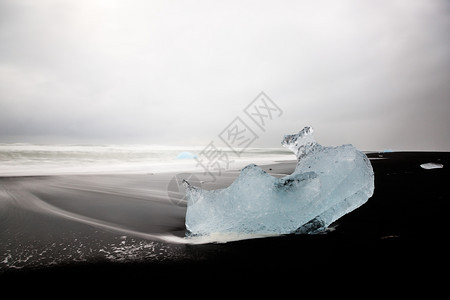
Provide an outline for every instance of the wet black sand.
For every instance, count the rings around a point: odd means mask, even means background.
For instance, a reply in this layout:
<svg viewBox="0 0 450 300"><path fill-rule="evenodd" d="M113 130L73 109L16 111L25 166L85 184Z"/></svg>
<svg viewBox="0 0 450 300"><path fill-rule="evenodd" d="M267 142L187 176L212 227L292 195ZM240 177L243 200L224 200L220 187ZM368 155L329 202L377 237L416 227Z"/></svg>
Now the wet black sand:
<svg viewBox="0 0 450 300"><path fill-rule="evenodd" d="M183 238L185 205L175 190L168 196L166 187L175 174L72 176L0 178L0 185L0 268L0 282L5 283L43 282L86 283L101 279L113 284L131 285L141 283L155 285L161 281L182 285L188 282L200 284L207 281L220 282L228 280L288 282L296 284L342 282L370 282L384 287L408 283L412 285L432 283L434 290L447 281L449 269L448 225L450 208L450 152L393 152L369 154L375 174L375 193L366 204L338 220L327 233L316 235L293 235L197 245L179 243ZM277 176L291 173L294 167L292 162L263 166L265 170ZM215 188L228 186L237 175L238 171L229 171L212 184L203 183L203 187ZM427 170L421 168L420 164L429 162L444 164L444 168ZM167 237L174 237L175 244L168 241ZM201 174L197 174L199 181L203 179Z"/></svg>

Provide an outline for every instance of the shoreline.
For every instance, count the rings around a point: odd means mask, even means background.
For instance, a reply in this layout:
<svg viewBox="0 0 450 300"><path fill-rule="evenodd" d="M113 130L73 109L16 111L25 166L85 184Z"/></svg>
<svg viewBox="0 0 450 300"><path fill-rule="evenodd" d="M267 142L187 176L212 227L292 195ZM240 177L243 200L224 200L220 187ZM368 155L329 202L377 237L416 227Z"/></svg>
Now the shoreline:
<svg viewBox="0 0 450 300"><path fill-rule="evenodd" d="M375 173L375 193L366 204L339 219L327 233L315 235L288 235L232 241L225 243L187 244L151 239L150 235L165 235L183 238L185 230L184 221L186 207L179 190L169 194L168 186L175 173L139 174L0 177L0 279L58 280L60 276L83 276L86 280L101 276L113 280L124 280L133 273L154 280L191 276L203 280L234 278L244 280L249 277L259 278L265 274L284 273L301 269L305 272L327 271L343 269L362 272L388 271L394 274L421 276L416 267L424 268L430 272L443 271L449 266L447 235L447 213L450 201L450 193L446 187L450 178L450 152L384 152L381 160L378 153L368 154ZM290 175L295 167L295 160L261 165L265 171L276 176ZM227 170L216 182L204 183L204 188L222 188L228 186L239 174L239 170ZM431 162L443 164L443 168L426 170L419 165ZM199 180L208 179L202 174L196 174Z"/></svg>

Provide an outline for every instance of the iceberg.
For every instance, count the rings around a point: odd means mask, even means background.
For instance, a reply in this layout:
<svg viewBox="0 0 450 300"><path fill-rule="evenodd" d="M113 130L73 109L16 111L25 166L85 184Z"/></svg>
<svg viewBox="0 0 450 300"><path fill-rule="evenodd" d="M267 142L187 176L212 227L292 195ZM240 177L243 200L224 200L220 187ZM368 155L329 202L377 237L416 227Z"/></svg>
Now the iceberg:
<svg viewBox="0 0 450 300"><path fill-rule="evenodd" d="M188 237L221 234L311 234L323 232L333 222L367 202L374 192L374 173L370 162L366 155L351 145L344 145L336 147L323 147L315 141L312 127L306 127L298 133L285 136L281 144L295 153L297 160L297 166L292 174L279 178L272 176L255 164L251 164L242 169L240 174L230 186L224 189L206 190L194 186L185 180L187 207L185 223Z"/></svg>
<svg viewBox="0 0 450 300"><path fill-rule="evenodd" d="M419 165L422 167L420 168L427 169L434 169L443 168L443 164L435 163L426 163Z"/></svg>
<svg viewBox="0 0 450 300"><path fill-rule="evenodd" d="M176 157L176 159L196 159L197 157L198 156L190 152L186 152L186 151L184 152L180 152Z"/></svg>

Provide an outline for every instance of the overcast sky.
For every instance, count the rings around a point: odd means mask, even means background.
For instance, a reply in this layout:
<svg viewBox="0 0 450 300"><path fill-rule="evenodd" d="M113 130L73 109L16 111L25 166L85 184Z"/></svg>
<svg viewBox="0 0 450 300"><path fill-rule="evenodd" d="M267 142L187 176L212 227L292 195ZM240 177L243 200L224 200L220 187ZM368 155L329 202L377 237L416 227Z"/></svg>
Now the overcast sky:
<svg viewBox="0 0 450 300"><path fill-rule="evenodd" d="M76 143L139 143L185 145L201 145L220 140L219 136L238 116L258 137L251 146L278 147L284 134L292 134L309 125L314 127L317 141L323 145L353 144L362 150L450 150L450 2L446 0L308 1L209 1L29 0L0 0L0 142ZM243 112L262 90L280 110L260 128Z"/></svg>

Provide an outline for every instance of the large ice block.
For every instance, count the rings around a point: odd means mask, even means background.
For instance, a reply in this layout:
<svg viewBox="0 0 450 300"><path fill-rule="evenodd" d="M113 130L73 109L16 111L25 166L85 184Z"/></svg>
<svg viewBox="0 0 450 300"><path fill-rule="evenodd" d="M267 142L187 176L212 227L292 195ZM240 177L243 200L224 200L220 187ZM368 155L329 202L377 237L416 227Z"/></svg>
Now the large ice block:
<svg viewBox="0 0 450 300"><path fill-rule="evenodd" d="M351 145L345 145L337 147L323 147L314 140L312 127L306 127L297 134L286 135L282 142L283 146L293 151L297 157L298 162L294 172L290 175L280 178L273 177L256 165L252 164L246 166L236 180L227 189L205 190L194 186L185 181L188 204L185 224L189 235L207 235L219 233L262 234L313 233L321 232L337 219L365 203L374 193L374 175L372 167L366 155Z"/></svg>

